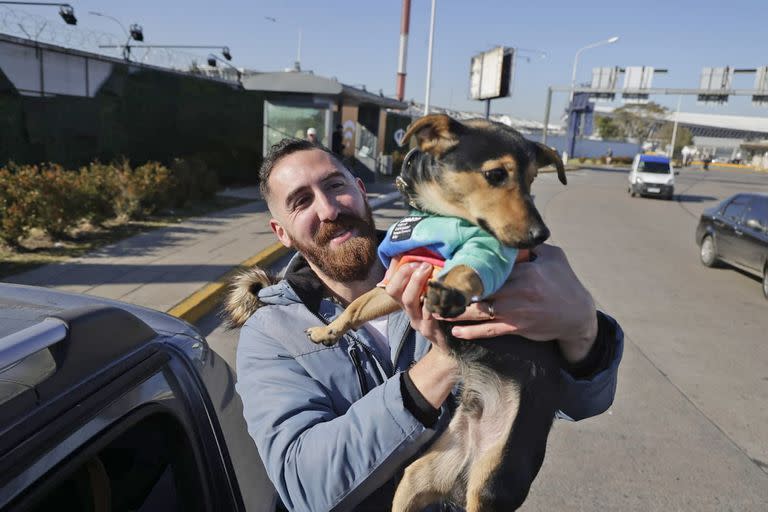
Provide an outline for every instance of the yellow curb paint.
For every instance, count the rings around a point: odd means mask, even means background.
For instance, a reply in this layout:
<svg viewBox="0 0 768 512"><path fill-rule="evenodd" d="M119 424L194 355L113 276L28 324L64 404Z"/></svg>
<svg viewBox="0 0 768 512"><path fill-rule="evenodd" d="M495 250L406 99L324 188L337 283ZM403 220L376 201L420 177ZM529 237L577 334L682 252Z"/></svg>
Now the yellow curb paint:
<svg viewBox="0 0 768 512"><path fill-rule="evenodd" d="M208 284L180 302L169 310L167 312L171 315L182 319L193 324L213 310L218 304L221 297L226 291L229 279L240 269L251 267L255 265L265 267L269 265L290 252L291 251L280 243L276 243L243 262L222 276L216 281Z"/></svg>

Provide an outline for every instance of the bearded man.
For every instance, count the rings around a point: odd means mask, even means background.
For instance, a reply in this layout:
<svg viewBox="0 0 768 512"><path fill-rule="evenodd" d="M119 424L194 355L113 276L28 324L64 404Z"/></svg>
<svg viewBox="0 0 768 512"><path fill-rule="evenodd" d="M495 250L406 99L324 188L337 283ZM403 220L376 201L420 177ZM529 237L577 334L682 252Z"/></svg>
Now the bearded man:
<svg viewBox="0 0 768 512"><path fill-rule="evenodd" d="M285 139L271 148L260 169L260 189L271 211L270 227L281 242L297 251L281 281L258 292L262 306L243 325L237 352L237 389L243 401L245 420L284 508L303 511L352 510L389 510L402 469L431 443L447 425L453 410L458 370L435 318L421 305L420 294L431 273L431 266L403 266L388 277L387 292L402 305L402 310L350 332L331 347L311 343L304 329L334 320L349 303L378 284L386 273L375 252L379 240L363 183L349 172L333 153L319 144L297 139ZM623 334L616 321L595 309L594 301L573 273L561 249L541 245L533 262L517 264L508 283L495 296L495 313L480 304L471 305L459 320L485 321L478 324L452 327L453 336L470 339L513 333L535 340L556 340L563 358L561 417L576 420L600 414L611 405L615 392L617 371L622 352Z"/></svg>

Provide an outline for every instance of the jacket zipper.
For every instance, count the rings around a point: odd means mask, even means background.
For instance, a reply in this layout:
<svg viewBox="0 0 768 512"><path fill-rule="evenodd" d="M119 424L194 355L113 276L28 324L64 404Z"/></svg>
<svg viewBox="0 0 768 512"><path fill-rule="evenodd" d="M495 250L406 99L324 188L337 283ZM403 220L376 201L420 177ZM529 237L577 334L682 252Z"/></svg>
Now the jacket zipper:
<svg viewBox="0 0 768 512"><path fill-rule="evenodd" d="M368 385L367 385L356 343L349 346L348 352L354 364L359 382L361 392L363 396L367 394L369 390Z"/></svg>
<svg viewBox="0 0 768 512"><path fill-rule="evenodd" d="M362 395L366 395L370 389L367 384L364 371L358 350L358 344L365 348L365 345L355 336L347 332L344 336L348 336L354 340L354 343L350 344L348 348L348 353L353 363L358 379ZM313 312L311 313L320 320L324 325L328 325L330 323L317 313ZM375 355L369 353L375 360ZM379 365L381 364L377 361Z"/></svg>

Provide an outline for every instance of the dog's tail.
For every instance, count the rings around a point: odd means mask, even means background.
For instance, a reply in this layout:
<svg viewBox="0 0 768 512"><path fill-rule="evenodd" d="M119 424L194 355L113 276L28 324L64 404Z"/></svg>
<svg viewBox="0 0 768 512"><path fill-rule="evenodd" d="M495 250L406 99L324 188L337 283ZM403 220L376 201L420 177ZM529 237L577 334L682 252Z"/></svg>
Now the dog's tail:
<svg viewBox="0 0 768 512"><path fill-rule="evenodd" d="M264 305L258 298L258 294L261 289L276 283L277 278L265 270L254 266L237 272L230 281L223 304L223 316L228 329L240 328L252 314L259 308Z"/></svg>

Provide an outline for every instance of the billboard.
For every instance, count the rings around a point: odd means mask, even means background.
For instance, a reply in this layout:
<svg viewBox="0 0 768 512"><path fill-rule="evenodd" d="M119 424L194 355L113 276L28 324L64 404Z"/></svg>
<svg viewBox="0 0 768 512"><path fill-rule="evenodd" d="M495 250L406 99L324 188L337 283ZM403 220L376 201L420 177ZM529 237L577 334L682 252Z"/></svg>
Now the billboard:
<svg viewBox="0 0 768 512"><path fill-rule="evenodd" d="M649 66L633 66L625 68L625 72L622 98L625 104L644 104L649 102L649 94L643 91L651 88L654 74L656 68Z"/></svg>
<svg viewBox="0 0 768 512"><path fill-rule="evenodd" d="M768 66L764 66L757 69L756 72L755 86L754 87L756 94L752 96L752 103L757 106L768 106Z"/></svg>
<svg viewBox="0 0 768 512"><path fill-rule="evenodd" d="M487 100L509 96L510 92L511 80L514 57L514 49L502 47L497 47L493 49L472 57L470 69L470 98L477 100Z"/></svg>
<svg viewBox="0 0 768 512"><path fill-rule="evenodd" d="M610 67L601 67L593 68L592 73L591 89L608 90L615 90L620 68L615 66ZM615 98L615 94L608 92L600 92L598 93L591 93L592 99L601 100L613 101Z"/></svg>
<svg viewBox="0 0 768 512"><path fill-rule="evenodd" d="M733 69L729 67L707 67L702 70L699 88L704 92L698 95L698 102L706 104L712 103L719 104L725 104L728 100L728 96L727 91L731 89L733 73Z"/></svg>

